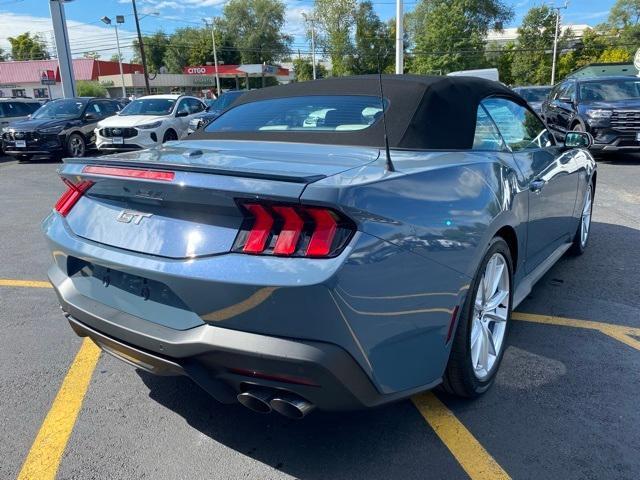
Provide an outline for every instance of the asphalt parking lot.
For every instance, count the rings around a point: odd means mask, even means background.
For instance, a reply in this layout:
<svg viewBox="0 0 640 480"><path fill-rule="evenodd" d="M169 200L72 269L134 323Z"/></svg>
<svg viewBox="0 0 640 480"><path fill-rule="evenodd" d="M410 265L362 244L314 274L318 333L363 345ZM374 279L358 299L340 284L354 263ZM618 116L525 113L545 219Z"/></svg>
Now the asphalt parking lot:
<svg viewBox="0 0 640 480"><path fill-rule="evenodd" d="M610 157L600 161L591 240L587 253L580 258L564 257L540 282L514 316L505 357L494 388L476 402L462 401L437 392L371 411L342 414L315 412L301 422L274 415L262 416L239 406L220 406L186 378L152 377L97 351L72 333L61 313L52 290L45 283L50 258L38 226L64 188L56 174L57 163L45 160L24 165L0 156L0 321L3 333L0 337L0 411L3 433L0 445L0 478L119 479L289 478L318 479L506 478L529 479L640 479L640 266L640 157Z"/></svg>

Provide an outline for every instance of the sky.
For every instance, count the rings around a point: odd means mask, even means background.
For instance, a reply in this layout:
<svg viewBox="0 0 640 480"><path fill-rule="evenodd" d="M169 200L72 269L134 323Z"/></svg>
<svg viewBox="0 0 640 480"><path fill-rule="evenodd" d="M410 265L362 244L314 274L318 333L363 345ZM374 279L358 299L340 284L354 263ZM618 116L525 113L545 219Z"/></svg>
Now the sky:
<svg viewBox="0 0 640 480"><path fill-rule="evenodd" d="M120 37L125 60L132 55L130 45L135 33L131 0L74 0L65 6L72 53L79 55L86 51L98 51L102 57L107 59L116 53L114 31L103 24L99 19L105 15L113 18L117 15L125 15L125 24L120 27ZM151 33L159 29L169 32L181 27L202 25L202 19L220 15L226 0L137 0L143 33ZM0 49L9 50L8 37L18 35L26 31L40 34L49 45L53 45L52 28L47 0L0 0ZM594 25L605 20L615 0L570 0L568 9L563 13L563 22L569 24L587 24ZM286 4L286 32L294 36L293 48L307 49L301 13L311 11L313 0L283 0ZM517 26L528 9L541 4L543 0L504 0L515 10L515 16L511 23L504 27ZM395 0L372 0L381 19L387 19L395 16ZM414 8L417 0L404 0L405 12ZM564 0L549 0L543 2L551 5L562 5Z"/></svg>

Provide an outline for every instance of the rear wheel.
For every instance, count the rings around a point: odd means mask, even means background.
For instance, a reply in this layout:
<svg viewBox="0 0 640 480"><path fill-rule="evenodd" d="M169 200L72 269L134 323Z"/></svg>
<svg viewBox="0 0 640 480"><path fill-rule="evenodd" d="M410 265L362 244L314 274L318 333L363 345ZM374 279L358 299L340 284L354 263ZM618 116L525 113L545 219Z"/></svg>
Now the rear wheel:
<svg viewBox="0 0 640 480"><path fill-rule="evenodd" d="M581 215L580 220L570 251L573 255L579 255L583 254L587 246L589 238L593 203L593 187L590 183L588 187L583 200Z"/></svg>
<svg viewBox="0 0 640 480"><path fill-rule="evenodd" d="M84 137L78 133L72 133L69 137L67 141L67 154L71 157L75 158L84 156L86 151L86 143Z"/></svg>
<svg viewBox="0 0 640 480"><path fill-rule="evenodd" d="M451 355L444 376L444 387L450 393L465 397L476 397L483 393L492 385L503 356L511 313L513 292L512 287L513 281L511 253L507 244L501 237L496 237L492 241L482 261L473 281L458 320L459 324L453 341Z"/></svg>

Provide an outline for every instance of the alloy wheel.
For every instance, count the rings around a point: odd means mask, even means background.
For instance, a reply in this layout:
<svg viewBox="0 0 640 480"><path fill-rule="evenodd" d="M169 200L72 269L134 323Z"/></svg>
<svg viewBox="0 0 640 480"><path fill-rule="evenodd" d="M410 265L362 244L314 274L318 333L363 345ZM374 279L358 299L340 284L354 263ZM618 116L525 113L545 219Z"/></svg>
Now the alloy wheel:
<svg viewBox="0 0 640 480"><path fill-rule="evenodd" d="M509 269L505 257L499 253L494 253L487 263L476 293L473 311L472 325L470 339L471 360L474 373L477 378L482 381L490 376L503 347L509 312L510 296L510 282Z"/></svg>
<svg viewBox="0 0 640 480"><path fill-rule="evenodd" d="M588 240L589 233L592 213L592 188L593 187L589 186L585 195L585 201L583 207L581 218L580 235L580 239L581 245L584 249Z"/></svg>
<svg viewBox="0 0 640 480"><path fill-rule="evenodd" d="M85 150L85 145L83 140L79 135L75 135L70 138L69 143L69 147L70 153L72 157L83 157Z"/></svg>

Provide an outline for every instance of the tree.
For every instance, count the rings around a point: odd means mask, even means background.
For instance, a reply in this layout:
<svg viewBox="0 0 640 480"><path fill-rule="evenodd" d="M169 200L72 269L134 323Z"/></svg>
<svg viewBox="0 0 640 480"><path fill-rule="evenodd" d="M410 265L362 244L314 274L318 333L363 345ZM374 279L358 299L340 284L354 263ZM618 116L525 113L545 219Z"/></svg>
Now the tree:
<svg viewBox="0 0 640 480"><path fill-rule="evenodd" d="M0 62L6 61L7 59L7 55L5 51L1 48L0 49Z"/></svg>
<svg viewBox="0 0 640 480"><path fill-rule="evenodd" d="M241 61L245 63L273 63L289 54L289 46L293 40L291 36L282 33L285 23L285 4L279 0L229 0L223 10L224 17L217 22L217 26L221 28L230 42L239 52Z"/></svg>
<svg viewBox="0 0 640 480"><path fill-rule="evenodd" d="M609 15L608 22L611 26L616 27L621 29L638 26L640 22L640 0L617 0L613 7L611 9Z"/></svg>
<svg viewBox="0 0 640 480"><path fill-rule="evenodd" d="M211 30L207 28L186 27L177 29L168 39L163 59L164 64L171 73L181 73L184 67L189 66L212 64L214 60L212 47ZM216 30L216 35L217 55L219 63L237 63L240 58L237 52L229 47L229 41L224 36L225 34Z"/></svg>
<svg viewBox="0 0 640 480"><path fill-rule="evenodd" d="M511 19L514 12L500 0L420 0L412 13L408 14L408 26L414 46L412 68L415 73L446 73L457 70L482 67L484 63L485 40L488 30Z"/></svg>
<svg viewBox="0 0 640 480"><path fill-rule="evenodd" d="M7 37L11 45L11 55L13 59L18 61L25 60L34 60L49 59L50 57L45 44L38 35L31 36L30 32L26 32L16 37Z"/></svg>
<svg viewBox="0 0 640 480"><path fill-rule="evenodd" d="M486 62L487 67L492 67L498 69L500 81L507 85L511 85L515 82L512 73L513 60L514 60L516 44L513 42L509 42L505 45L501 46L494 42L487 45Z"/></svg>
<svg viewBox="0 0 640 480"><path fill-rule="evenodd" d="M113 62L125 61L124 60L122 56L123 55L115 54L114 54L110 57L110 61Z"/></svg>
<svg viewBox="0 0 640 480"><path fill-rule="evenodd" d="M101 56L101 54L95 51L88 51L83 53L83 58L98 60Z"/></svg>
<svg viewBox="0 0 640 480"><path fill-rule="evenodd" d="M308 81L313 79L313 69L312 62L307 59L303 58L298 58L292 61L296 80L299 81ZM325 67L317 62L316 67L316 78L320 79L327 76L327 71Z"/></svg>
<svg viewBox="0 0 640 480"><path fill-rule="evenodd" d="M373 3L369 0L365 0L359 4L355 12L355 51L351 59L349 69L353 74L362 74L384 72L394 63L394 39L387 24L382 22L374 10Z"/></svg>
<svg viewBox="0 0 640 480"><path fill-rule="evenodd" d="M327 51L332 63L332 75L337 76L348 74L350 70L350 58L353 53L354 48L351 38L351 30L355 22L354 14L356 10L356 0L315 0L313 16L319 28L319 44Z"/></svg>
<svg viewBox="0 0 640 480"><path fill-rule="evenodd" d="M151 72L158 72L165 63L164 59L169 43L169 37L161 29L151 35L146 35L142 37L143 44L145 49L145 53L147 64L147 69ZM134 63L141 63L141 57L138 39L134 39L132 43L134 54L132 61Z"/></svg>
<svg viewBox="0 0 640 480"><path fill-rule="evenodd" d="M92 97L107 97L107 92L106 88L101 85L97 82L91 81L76 81L76 87L77 95L83 97L81 96Z"/></svg>
<svg viewBox="0 0 640 480"><path fill-rule="evenodd" d="M514 82L518 85L539 84L546 84L550 81L552 66L552 55L555 33L556 15L553 9L546 5L530 8L518 29L518 42L513 61L512 72ZM558 52L563 52L573 34L568 28L558 40Z"/></svg>

